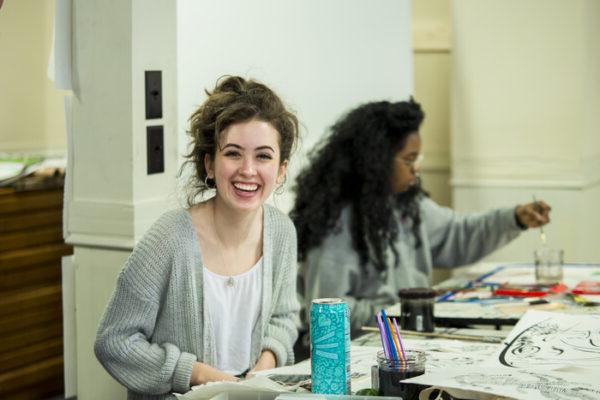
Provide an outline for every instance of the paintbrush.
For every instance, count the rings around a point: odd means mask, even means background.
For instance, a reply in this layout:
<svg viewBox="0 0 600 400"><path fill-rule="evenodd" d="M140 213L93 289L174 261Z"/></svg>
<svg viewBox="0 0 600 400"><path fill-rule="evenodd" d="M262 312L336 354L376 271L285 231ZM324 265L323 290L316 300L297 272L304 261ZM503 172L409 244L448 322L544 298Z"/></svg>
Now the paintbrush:
<svg viewBox="0 0 600 400"><path fill-rule="evenodd" d="M543 225L540 225L540 239L542 243L543 246L547 245L546 244L546 234L545 234ZM535 195L533 195L534 208L539 212L541 213L543 210L541 206L537 201Z"/></svg>

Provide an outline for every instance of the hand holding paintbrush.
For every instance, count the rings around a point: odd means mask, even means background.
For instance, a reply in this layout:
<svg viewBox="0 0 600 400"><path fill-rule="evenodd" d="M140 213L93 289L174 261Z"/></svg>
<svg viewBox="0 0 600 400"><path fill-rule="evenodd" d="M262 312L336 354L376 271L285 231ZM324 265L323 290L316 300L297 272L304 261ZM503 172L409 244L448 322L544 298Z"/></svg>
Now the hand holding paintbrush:
<svg viewBox="0 0 600 400"><path fill-rule="evenodd" d="M534 228L541 227L541 238L543 243L545 244L545 235L542 227L551 221L549 215L551 208L547 203L542 200L535 200L531 203L517 206L515 210L515 217L519 225L525 228Z"/></svg>

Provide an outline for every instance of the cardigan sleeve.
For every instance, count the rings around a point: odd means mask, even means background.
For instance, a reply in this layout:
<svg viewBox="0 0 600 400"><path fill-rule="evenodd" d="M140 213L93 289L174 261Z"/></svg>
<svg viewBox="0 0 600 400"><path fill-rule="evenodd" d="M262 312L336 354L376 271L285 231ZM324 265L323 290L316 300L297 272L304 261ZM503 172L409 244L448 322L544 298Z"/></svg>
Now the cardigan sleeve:
<svg viewBox="0 0 600 400"><path fill-rule="evenodd" d="M421 211L425 222L429 240L433 263L437 267L451 267L463 265L475 262L517 237L521 231L516 221L514 208L500 208L481 213L466 214L462 215L448 208L440 206L428 198L423 198L421 205Z"/></svg>
<svg viewBox="0 0 600 400"><path fill-rule="evenodd" d="M297 329L298 319L298 314L300 307L296 293L297 265L297 242L295 229L289 218L285 217L282 235L283 239L281 243L280 262L274 266L277 270L275 283L272 315L265 328L265 334L263 340L263 350L270 350L275 354L278 366L290 365L294 363L293 347L298 335ZM279 248L273 250L279 252Z"/></svg>
<svg viewBox="0 0 600 400"><path fill-rule="evenodd" d="M196 355L180 351L176 345L169 343L153 343L152 337L160 305L161 293L164 287L171 260L172 249L169 244L168 235L158 221L135 248L118 278L115 290L102 318L97 333L94 349L97 359L115 379L132 391L147 394L163 394L175 391L182 393L189 390L192 368L196 359Z"/></svg>

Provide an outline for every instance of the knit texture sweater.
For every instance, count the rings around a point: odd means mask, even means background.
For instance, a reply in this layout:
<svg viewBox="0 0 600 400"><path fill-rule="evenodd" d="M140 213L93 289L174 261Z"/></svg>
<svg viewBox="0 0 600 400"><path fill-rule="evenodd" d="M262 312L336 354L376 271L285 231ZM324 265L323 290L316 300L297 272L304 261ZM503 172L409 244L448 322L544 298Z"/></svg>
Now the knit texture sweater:
<svg viewBox="0 0 600 400"><path fill-rule="evenodd" d="M197 360L213 366L216 359L215 343L203 291L203 263L198 238L188 211L181 209L166 213L154 224L135 247L119 276L112 297L100 322L94 348L97 359L112 376L127 388L129 399L174 399L173 392L183 393L189 390L193 365ZM275 353L278 366L294 364L293 345L297 337L297 313L300 307L295 293L297 241L294 226L287 216L269 205L263 205L263 285L260 315L251 335L251 369L264 349Z"/></svg>
<svg viewBox="0 0 600 400"><path fill-rule="evenodd" d="M518 236L521 230L516 223L514 208L503 208L480 213L462 215L448 208L440 206L426 196L419 203L421 222L418 230L422 245L417 246L417 240L413 232L413 224L411 219L402 220L396 215L399 231L394 245L398 253L398 264L389 246L386 255L386 270L379 272L371 261L361 267L358 254L353 247L350 229L351 221L351 210L348 206L343 210L337 225L319 246L310 250L305 261L300 266L299 294L303 301L303 321L307 321L308 313L312 299L323 297L341 297L348 301L352 331L356 334L362 325L375 325L375 311L398 302L398 291L403 288L432 286L432 267L454 267L475 262Z"/></svg>

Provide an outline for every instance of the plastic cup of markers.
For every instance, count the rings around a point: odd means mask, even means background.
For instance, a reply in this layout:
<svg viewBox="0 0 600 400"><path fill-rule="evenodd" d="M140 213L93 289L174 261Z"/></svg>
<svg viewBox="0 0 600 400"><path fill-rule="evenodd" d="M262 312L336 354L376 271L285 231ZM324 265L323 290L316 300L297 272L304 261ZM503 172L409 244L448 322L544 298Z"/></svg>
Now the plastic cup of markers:
<svg viewBox="0 0 600 400"><path fill-rule="evenodd" d="M372 387L379 391L379 396L398 396L405 400L418 400L419 393L428 386L416 384L400 382L403 380L415 377L421 375L425 372L426 356L423 351L411 350L406 350L404 360L393 360L386 358L383 351L377 352L377 375L372 374Z"/></svg>

